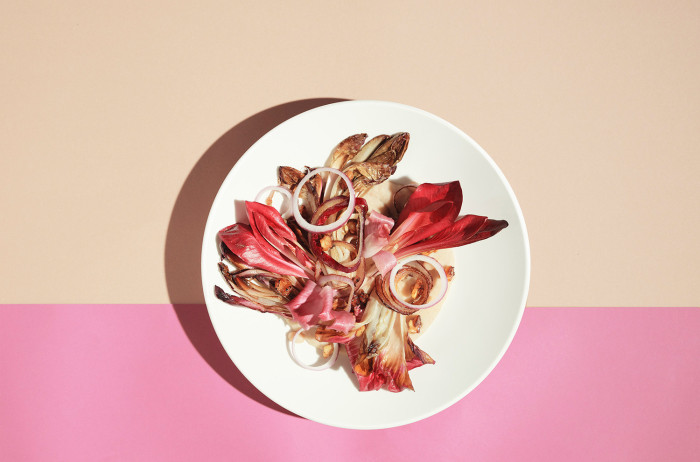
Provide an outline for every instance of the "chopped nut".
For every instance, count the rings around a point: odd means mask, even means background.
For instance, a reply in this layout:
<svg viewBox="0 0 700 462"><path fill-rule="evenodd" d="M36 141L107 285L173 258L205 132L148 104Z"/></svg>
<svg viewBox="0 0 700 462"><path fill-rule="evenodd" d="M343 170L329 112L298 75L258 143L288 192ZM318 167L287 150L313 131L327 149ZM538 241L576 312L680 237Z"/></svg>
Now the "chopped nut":
<svg viewBox="0 0 700 462"><path fill-rule="evenodd" d="M326 233L320 240L320 245L323 251L326 251L331 248L332 244L332 239L330 235Z"/></svg>
<svg viewBox="0 0 700 462"><path fill-rule="evenodd" d="M292 288L292 284L286 279L278 279L275 283L275 290L280 294L284 296L286 296L290 294Z"/></svg>
<svg viewBox="0 0 700 462"><path fill-rule="evenodd" d="M453 278L455 274L455 271L453 266L445 266L444 268L447 278L448 281L451 281Z"/></svg>
<svg viewBox="0 0 700 462"><path fill-rule="evenodd" d="M419 299L418 298L421 294L424 288L424 286L423 282L419 279L420 280L417 280L413 287L411 294L411 297L415 300Z"/></svg>
<svg viewBox="0 0 700 462"><path fill-rule="evenodd" d="M362 361L364 362L358 362L353 368L355 372L359 375L363 376L367 376L369 373L369 365L367 361Z"/></svg>
<svg viewBox="0 0 700 462"><path fill-rule="evenodd" d="M320 193L323 187L323 181L322 177L318 174L315 174L310 180L308 184L313 188L313 193L320 198Z"/></svg>
<svg viewBox="0 0 700 462"><path fill-rule="evenodd" d="M334 348L332 344L328 344L323 346L322 351L323 358L327 358L330 357L333 352Z"/></svg>
<svg viewBox="0 0 700 462"><path fill-rule="evenodd" d="M419 333L421 329L422 325L421 315L413 315L407 317L407 322L409 333Z"/></svg>
<svg viewBox="0 0 700 462"><path fill-rule="evenodd" d="M347 221L346 226L347 232L350 234L356 234L357 232L357 220L354 219Z"/></svg>

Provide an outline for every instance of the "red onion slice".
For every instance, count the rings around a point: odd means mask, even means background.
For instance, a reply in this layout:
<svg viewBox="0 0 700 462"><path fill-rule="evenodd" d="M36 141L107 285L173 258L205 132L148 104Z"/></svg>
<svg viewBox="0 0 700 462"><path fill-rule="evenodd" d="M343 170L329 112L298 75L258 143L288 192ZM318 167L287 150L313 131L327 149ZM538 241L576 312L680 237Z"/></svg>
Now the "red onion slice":
<svg viewBox="0 0 700 462"><path fill-rule="evenodd" d="M294 192L292 199L292 209L293 215L298 225L309 232L318 233L327 233L336 230L345 224L350 218L354 210L356 196L352 185L352 181L343 173L337 169L329 167L322 167L310 171L298 184ZM313 225L303 218L297 205L299 200L300 193L305 183L313 176L322 172L328 172L333 173L339 176L344 180L348 187L349 197L349 202L347 208L334 223L323 225Z"/></svg>
<svg viewBox="0 0 700 462"><path fill-rule="evenodd" d="M447 277L443 267L436 259L421 254L417 254L402 259L395 265L390 274L389 288L393 296L405 306L414 309L423 309L431 307L440 302L444 297L447 291ZM411 304L403 300L399 295L396 289L395 284L396 275L399 269L412 261L420 261L425 262L433 266L438 273L441 281L440 288L440 293L431 301L421 305L417 305Z"/></svg>
<svg viewBox="0 0 700 462"><path fill-rule="evenodd" d="M266 193L270 191L277 192L285 196L286 200L283 200L282 204L280 207L280 213L282 218L286 219L292 216L292 203L293 205L292 193L286 188L280 186L276 186L268 186L262 189L257 195L255 199L256 202L258 202L268 205L263 200Z"/></svg>
<svg viewBox="0 0 700 462"><path fill-rule="evenodd" d="M352 307L352 301L354 296L355 286L355 282L350 278L346 276L340 275L330 274L328 275L324 275L319 277L317 283L322 286L329 282L338 282L346 284L350 287L350 292L347 305L345 311L350 312Z"/></svg>
<svg viewBox="0 0 700 462"><path fill-rule="evenodd" d="M296 348L295 346L297 338L303 331L302 329L299 329L291 340L291 345L290 349L292 357L297 364L305 369L313 371L321 371L330 368L336 361L339 353L339 349L336 343L331 343L333 346L333 352L328 361L318 366L310 366L301 362L296 353Z"/></svg>

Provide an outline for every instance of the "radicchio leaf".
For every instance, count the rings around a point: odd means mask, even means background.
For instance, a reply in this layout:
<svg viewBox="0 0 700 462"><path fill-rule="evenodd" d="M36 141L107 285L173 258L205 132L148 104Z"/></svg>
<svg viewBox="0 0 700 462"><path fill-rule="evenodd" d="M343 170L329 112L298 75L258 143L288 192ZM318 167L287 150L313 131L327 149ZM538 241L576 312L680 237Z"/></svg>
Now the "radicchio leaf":
<svg viewBox="0 0 700 462"><path fill-rule="evenodd" d="M449 183L441 184L423 183L417 187L402 210L396 223L397 227L407 219L409 215L415 212L428 210L433 205L439 202L446 202L454 204L451 211L453 220L458 215L462 204L462 191L459 181L454 181Z"/></svg>
<svg viewBox="0 0 700 462"><path fill-rule="evenodd" d="M350 312L333 310L332 308L335 291L332 287L328 286L321 287L314 282L309 280L304 287L296 297L284 306L289 309L294 320L298 322L305 330L317 325L322 324L340 332L347 333L350 328L354 326L355 322L355 317Z"/></svg>
<svg viewBox="0 0 700 462"><path fill-rule="evenodd" d="M400 215L396 225L390 236L388 249L398 258L422 252L461 246L490 237L509 225L506 220L492 220L482 216L472 215L458 216L462 202L462 192L459 181L443 184L422 184L414 191Z"/></svg>
<svg viewBox="0 0 700 462"><path fill-rule="evenodd" d="M287 318L291 318L291 314L284 306L274 305L266 306L246 299L238 296L226 293L221 287L215 285L215 294L218 299L228 304L247 307L263 313L274 313L283 316Z"/></svg>
<svg viewBox="0 0 700 462"><path fill-rule="evenodd" d="M367 306L363 320L367 323L361 335L351 338L345 345L354 372L358 380L360 391L378 390L383 387L393 392L399 392L405 389L414 389L408 371L424 364L434 364L434 360L426 353L419 349L408 336L406 317L394 311L390 310L377 301L371 299Z"/></svg>
<svg viewBox="0 0 700 462"><path fill-rule="evenodd" d="M259 268L285 275L291 275L301 277L309 277L301 267L292 263L286 259L276 250L262 244L256 238L248 225L236 223L223 229L218 234L221 240L231 252L242 260L248 265L255 268Z"/></svg>
<svg viewBox="0 0 700 462"><path fill-rule="evenodd" d="M246 209L252 232L259 243L268 249L272 253L277 252L302 268L307 268L309 274L315 265L304 250L299 246L295 235L280 214L278 210L273 207L257 202L246 202Z"/></svg>
<svg viewBox="0 0 700 462"><path fill-rule="evenodd" d="M390 231L394 224L393 219L375 211L371 211L367 216L364 232L365 233L363 255L366 259L372 257L384 247L388 244Z"/></svg>
<svg viewBox="0 0 700 462"><path fill-rule="evenodd" d="M459 214L462 202L462 191L458 181L444 184L435 184L425 183L420 185L412 194L400 214L389 241L391 250L395 251L427 238L451 225Z"/></svg>
<svg viewBox="0 0 700 462"><path fill-rule="evenodd" d="M382 276L386 276L397 263L397 259L395 255L387 251L383 250L376 253L372 258L373 261L376 267Z"/></svg>
<svg viewBox="0 0 700 462"><path fill-rule="evenodd" d="M493 220L486 217L474 215L465 215L456 222L447 228L424 240L398 250L395 255L398 258L423 252L462 246L488 238L494 235L508 226L508 222L504 220Z"/></svg>

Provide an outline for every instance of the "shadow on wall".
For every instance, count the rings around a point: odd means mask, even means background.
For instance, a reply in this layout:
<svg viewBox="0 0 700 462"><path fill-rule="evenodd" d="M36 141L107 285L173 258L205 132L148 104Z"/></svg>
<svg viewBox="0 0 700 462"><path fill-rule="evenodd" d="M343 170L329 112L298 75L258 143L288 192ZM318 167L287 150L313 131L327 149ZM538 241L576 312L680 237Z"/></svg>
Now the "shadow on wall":
<svg viewBox="0 0 700 462"><path fill-rule="evenodd" d="M224 379L243 394L268 407L290 415L294 415L273 402L254 387L241 373L231 361L217 338L204 303L200 272L201 245L208 213L218 190L229 171L254 142L271 129L288 119L310 109L345 100L334 98L319 98L289 102L262 111L240 122L218 139L201 157L189 174L179 193L172 212L167 232L164 258L166 281L170 301L187 336L204 360Z"/></svg>

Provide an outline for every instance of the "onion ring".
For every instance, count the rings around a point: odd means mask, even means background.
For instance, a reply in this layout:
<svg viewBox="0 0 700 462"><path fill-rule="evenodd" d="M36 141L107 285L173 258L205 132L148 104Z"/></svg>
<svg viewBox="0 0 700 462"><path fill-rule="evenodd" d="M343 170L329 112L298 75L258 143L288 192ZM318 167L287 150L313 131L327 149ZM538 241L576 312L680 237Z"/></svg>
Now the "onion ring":
<svg viewBox="0 0 700 462"><path fill-rule="evenodd" d="M317 283L322 286L329 282L338 282L346 284L350 287L350 293L348 297L348 302L345 311L350 312L351 310L355 289L355 282L350 278L346 276L340 275L330 274L318 277Z"/></svg>
<svg viewBox="0 0 700 462"><path fill-rule="evenodd" d="M447 277L443 267L438 261L431 257L419 254L417 254L402 259L395 265L390 274L390 290L393 296L403 305L412 309L423 309L431 307L440 302L444 297L447 291ZM432 301L424 304L416 305L406 302L400 298L395 286L396 279L396 275L399 269L411 261L420 261L425 262L433 266L438 273L441 281L440 292Z"/></svg>
<svg viewBox="0 0 700 462"><path fill-rule="evenodd" d="M310 171L298 184L292 197L292 209L293 215L298 225L309 232L316 233L327 233L336 230L345 224L350 218L354 210L356 197L355 192L352 186L352 181L343 173L339 170L329 167L322 167ZM347 208L335 222L325 225L313 225L303 218L297 206L301 190L305 183L313 176L322 172L328 172L333 173L341 177L348 186L349 200Z"/></svg>
<svg viewBox="0 0 700 462"><path fill-rule="evenodd" d="M285 201L283 201L280 212L282 218L286 219L292 216L292 206L293 202L292 197L292 193L286 188L280 186L276 186L272 185L264 188L258 193L255 199L256 202L265 203L261 200L266 192L270 191L277 192L285 196L287 205L288 206L284 207Z"/></svg>
<svg viewBox="0 0 700 462"><path fill-rule="evenodd" d="M329 368L335 363L339 353L339 349L336 343L331 343L334 350L328 361L318 366L310 366L301 362L296 353L296 349L295 345L297 338L304 330L300 329L295 334L291 341L290 349L292 358L297 364L305 369L313 371L321 371Z"/></svg>

